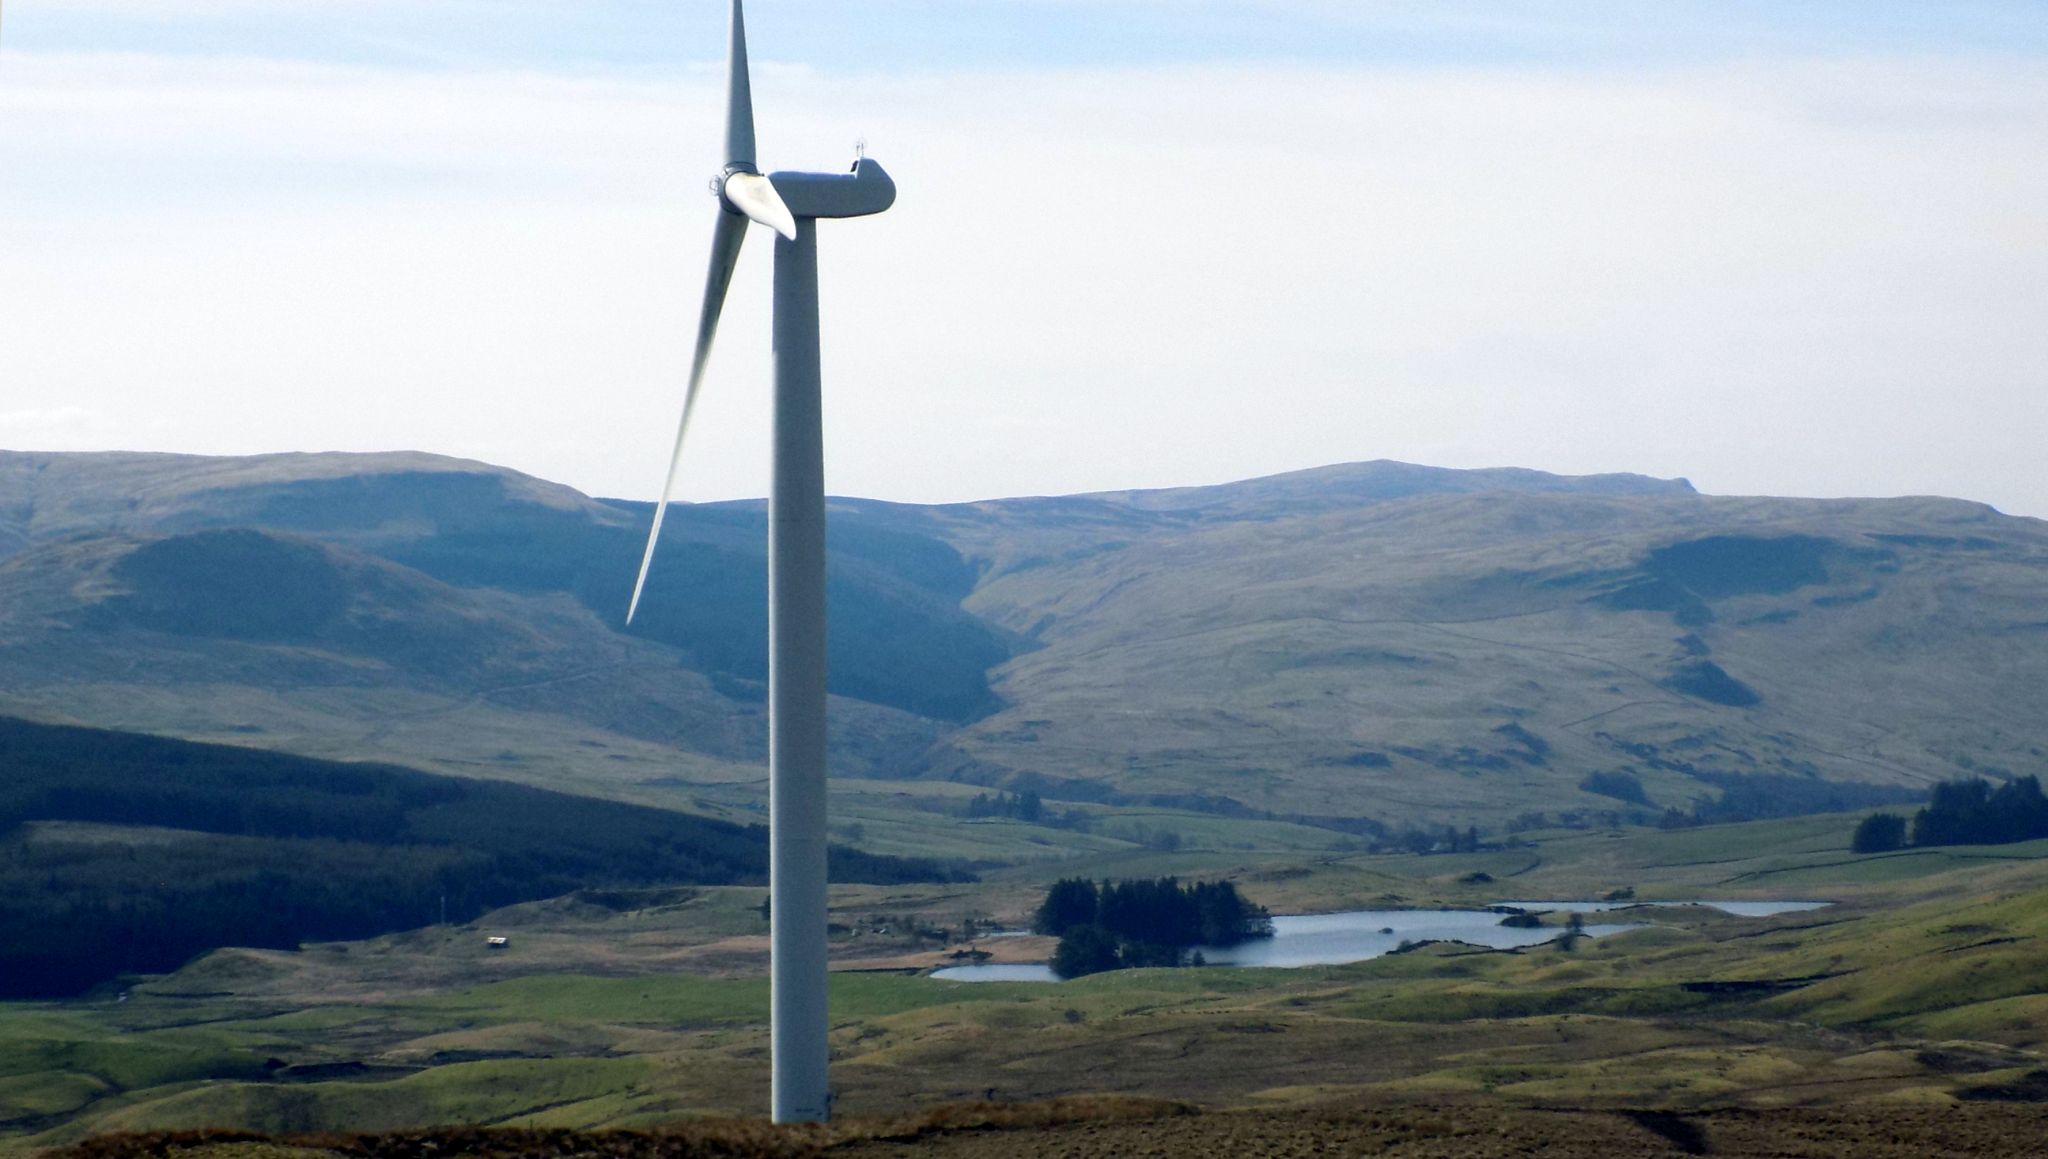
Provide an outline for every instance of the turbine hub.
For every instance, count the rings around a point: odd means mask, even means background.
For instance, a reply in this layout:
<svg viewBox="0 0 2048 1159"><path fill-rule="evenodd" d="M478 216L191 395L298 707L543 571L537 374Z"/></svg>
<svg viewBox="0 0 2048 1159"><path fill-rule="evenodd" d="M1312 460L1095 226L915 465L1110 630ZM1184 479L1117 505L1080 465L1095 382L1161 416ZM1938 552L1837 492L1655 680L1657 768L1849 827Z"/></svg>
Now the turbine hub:
<svg viewBox="0 0 2048 1159"><path fill-rule="evenodd" d="M736 175L759 175L759 170L750 164L737 163L726 166L709 180L709 188L714 197L718 199L722 208L728 212L746 216L744 212L727 193L727 182Z"/></svg>

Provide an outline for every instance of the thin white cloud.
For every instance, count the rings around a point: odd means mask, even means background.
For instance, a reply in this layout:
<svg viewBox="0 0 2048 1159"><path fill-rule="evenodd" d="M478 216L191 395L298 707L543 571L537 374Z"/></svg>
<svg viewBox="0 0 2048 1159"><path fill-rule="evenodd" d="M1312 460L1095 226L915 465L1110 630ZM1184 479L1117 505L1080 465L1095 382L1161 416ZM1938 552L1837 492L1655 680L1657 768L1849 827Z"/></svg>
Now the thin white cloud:
<svg viewBox="0 0 2048 1159"><path fill-rule="evenodd" d="M36 440L73 431L92 422L96 416L90 410L75 406L56 406L0 412L0 438Z"/></svg>
<svg viewBox="0 0 2048 1159"><path fill-rule="evenodd" d="M1363 457L1689 475L1709 490L1819 494L1949 492L2048 515L2038 456L2044 409L2048 80L2018 62L1929 56L1628 71L1174 67L866 76L772 69L756 80L764 149L771 164L838 165L861 134L903 187L890 215L825 227L826 348L834 490L920 500L1206 481ZM106 415L105 444L196 451L416 447L505 462L600 493L646 495L656 487L699 287L717 130L714 74L653 81L521 72L435 73L238 60L15 55L0 73L0 197L33 211L0 216L0 407L87 406ZM761 493L765 479L766 241L751 239L684 486L694 498Z"/></svg>

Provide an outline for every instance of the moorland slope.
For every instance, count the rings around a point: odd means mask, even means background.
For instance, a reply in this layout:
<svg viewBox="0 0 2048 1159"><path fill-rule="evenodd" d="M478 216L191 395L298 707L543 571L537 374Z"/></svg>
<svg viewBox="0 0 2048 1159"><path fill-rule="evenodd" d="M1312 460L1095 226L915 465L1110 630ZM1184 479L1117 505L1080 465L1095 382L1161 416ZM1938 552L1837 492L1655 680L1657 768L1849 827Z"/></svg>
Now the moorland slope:
<svg viewBox="0 0 2048 1159"><path fill-rule="evenodd" d="M1039 791L1044 797L1310 820L1356 831L1409 823L1502 826L1522 813L1656 815L1734 794L1788 809L1846 807L1964 772L2038 772L2048 730L2048 525L1954 499L1812 500L1701 496L1682 481L1359 463L1212 487L922 507L835 499L832 547L834 774L940 787L950 781ZM428 767L706 812L738 814L760 806L763 512L759 503L683 505L670 518L642 620L627 634L619 620L649 505L598 500L497 467L418 454L199 457L0 453L0 709L26 716Z"/></svg>
<svg viewBox="0 0 2048 1159"><path fill-rule="evenodd" d="M1441 942L1345 966L1123 970L1062 983L963 983L916 975L972 917L1018 923L1060 867L1026 867L974 885L833 887L833 1085L849 1118L902 1116L972 1099L1016 1103L1109 1095L1286 1114L1271 1124L1298 1154L1351 1138L1318 1116L1436 1107L1449 1121L1485 1125L1467 1146L1522 1118L1588 1113L1623 1128L1634 1115L1692 1121L1727 1154L1920 1154L1924 1127L1984 1122L1996 1107L2035 1123L2048 1094L2048 997L2039 993L2048 936L2048 843L1855 855L1844 847L1854 816L1833 815L1663 832L1542 833L1534 847L1432 856L1110 855L1077 870L1101 876L1170 872L1236 879L1253 901L1276 908L1477 906L1511 896L1586 898L1626 889L1645 902L1770 895L1828 899L1826 908L1754 918L1678 903L1623 912L1629 932L1504 951ZM617 890L513 906L466 926L438 926L361 941L211 953L168 977L132 979L126 1000L9 1005L0 1021L0 1154L112 1131L405 1132L458 1123L545 1129L665 1128L698 1114L758 1114L766 1098L768 992L759 888ZM1192 1133L1114 1135L1122 1147L1180 1154L1246 1120L1224 1118ZM1109 1153L1055 1130L964 1154ZM1906 1130L1920 1151L1848 1128L1855 1121Z"/></svg>
<svg viewBox="0 0 2048 1159"><path fill-rule="evenodd" d="M653 885L766 884L767 829L499 782L431 775L393 766L336 763L250 749L0 719L0 999L73 997L124 974L172 971L200 953L228 946L291 948L308 939L353 938L473 918L488 908L586 890ZM829 850L833 880L890 882L957 879L939 866L873 855L836 845Z"/></svg>
<svg viewBox="0 0 2048 1159"><path fill-rule="evenodd" d="M2042 765L2048 704L2048 525L1960 501L1718 498L1628 481L1469 490L1413 486L1412 468L1388 465L1400 495L1361 498L1373 464L1331 471L1332 501L1301 501L1314 479L1096 501L1125 522L1063 500L1005 505L993 526L955 525L952 539L987 568L965 606L1038 645L996 671L1003 710L946 736L930 763L980 780L1033 781L1050 795L1077 795L1076 782L1159 796L1202 794L1290 812L1495 821L1521 808L1681 808L1736 785L1791 798L1814 781L1873 787L1913 785L1975 769L2029 771ZM1622 803L1580 790L1597 773Z"/></svg>

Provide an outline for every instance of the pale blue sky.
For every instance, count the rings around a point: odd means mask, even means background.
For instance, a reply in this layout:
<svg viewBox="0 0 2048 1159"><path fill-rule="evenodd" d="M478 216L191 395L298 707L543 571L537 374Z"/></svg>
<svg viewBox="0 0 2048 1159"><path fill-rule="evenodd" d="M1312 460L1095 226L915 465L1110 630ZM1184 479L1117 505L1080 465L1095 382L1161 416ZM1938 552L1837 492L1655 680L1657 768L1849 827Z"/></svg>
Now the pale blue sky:
<svg viewBox="0 0 2048 1159"><path fill-rule="evenodd" d="M757 0L750 7L764 165L838 167L861 136L903 189L891 214L832 226L823 242L830 487L839 492L918 501L1211 482L1361 458L1682 476L1715 493L1958 495L2048 517L2048 12L2044 2L1808 3L1791 0L953 0ZM0 35L0 447L208 452L417 448L500 462L600 494L648 497L658 487L700 290L718 142L723 3L440 0L6 0ZM759 495L766 482L766 243L756 237L743 262L681 486L688 499Z"/></svg>
<svg viewBox="0 0 2048 1159"><path fill-rule="evenodd" d="M1465 0L894 0L776 2L756 3L753 23L774 56L824 67L918 68L1002 65L1071 66L1178 63L1274 58L1357 64L1641 64L1771 54L1969 51L2040 53L2048 43L2039 0ZM321 4L290 0L11 0L9 21L18 40L48 50L240 54L362 64L565 68L666 67L704 58L723 26L723 5L713 0L329 0Z"/></svg>

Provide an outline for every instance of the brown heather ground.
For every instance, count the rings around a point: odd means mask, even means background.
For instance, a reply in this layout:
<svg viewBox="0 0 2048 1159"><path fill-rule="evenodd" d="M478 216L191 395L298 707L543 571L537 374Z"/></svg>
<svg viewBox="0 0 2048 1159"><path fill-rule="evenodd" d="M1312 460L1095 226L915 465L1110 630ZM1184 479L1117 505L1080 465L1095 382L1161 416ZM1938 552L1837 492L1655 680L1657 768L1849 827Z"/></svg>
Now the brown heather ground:
<svg viewBox="0 0 2048 1159"><path fill-rule="evenodd" d="M586 1156L610 1159L872 1159L941 1156L963 1159L1178 1159L1202 1156L1286 1159L1344 1155L1439 1159L1504 1159L1523 1156L1652 1157L1679 1155L1755 1156L1776 1159L1920 1159L1931 1156L2033 1159L2048 1136L2048 1108L2032 1104L1870 1104L1846 1108L1728 1109L1680 1113L1648 1110L1539 1109L1497 1104L1335 1106L1301 1110L1203 1113L1188 1105L1153 1100L1083 1098L1031 1104L960 1104L909 1117L848 1121L821 1128L776 1128L758 1122L711 1121L652 1131L589 1132L466 1128L373 1135L264 1136L227 1132L106 1136L46 1155L50 1159L440 1159L455 1156L540 1159Z"/></svg>

